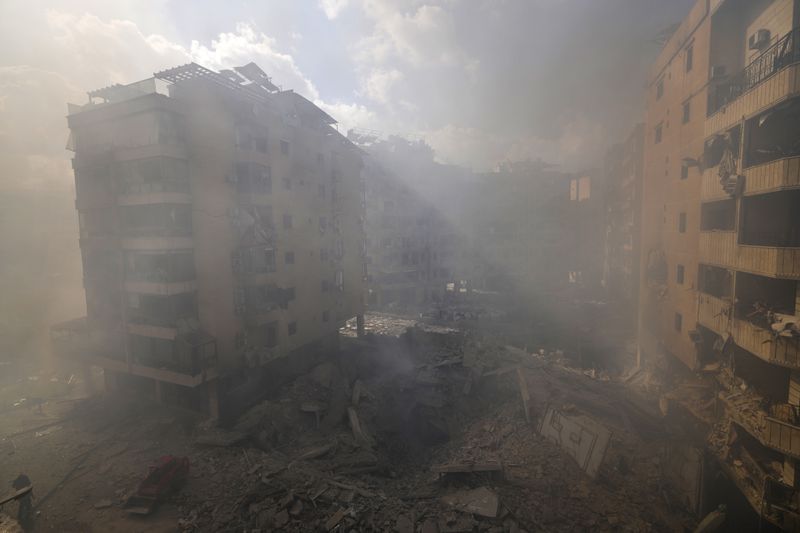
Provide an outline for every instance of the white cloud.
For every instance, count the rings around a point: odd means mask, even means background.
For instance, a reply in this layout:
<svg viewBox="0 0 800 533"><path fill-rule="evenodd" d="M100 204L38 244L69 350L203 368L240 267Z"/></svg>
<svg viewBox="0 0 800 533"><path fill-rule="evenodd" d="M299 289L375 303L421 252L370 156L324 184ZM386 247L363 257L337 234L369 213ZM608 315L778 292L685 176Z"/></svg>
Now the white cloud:
<svg viewBox="0 0 800 533"><path fill-rule="evenodd" d="M349 3L349 0L319 0L319 4L320 8L324 11L325 15L331 20L337 18L341 11L346 8Z"/></svg>
<svg viewBox="0 0 800 533"><path fill-rule="evenodd" d="M394 85L403 78L403 74L398 69L385 69L379 68L372 71L363 84L364 93L372 100L380 103L384 103L388 102L391 90Z"/></svg>
<svg viewBox="0 0 800 533"><path fill-rule="evenodd" d="M378 116L364 105L340 102L334 103L328 103L321 100L315 100L314 103L337 120L339 123L339 131L344 135L349 129L356 128L377 128L379 121Z"/></svg>

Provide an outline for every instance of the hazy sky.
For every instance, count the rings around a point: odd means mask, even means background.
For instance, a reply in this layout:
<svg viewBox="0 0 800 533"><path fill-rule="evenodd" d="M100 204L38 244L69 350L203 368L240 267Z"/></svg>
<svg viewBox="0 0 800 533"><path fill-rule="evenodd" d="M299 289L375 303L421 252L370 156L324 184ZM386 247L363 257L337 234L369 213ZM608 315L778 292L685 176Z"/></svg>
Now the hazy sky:
<svg viewBox="0 0 800 533"><path fill-rule="evenodd" d="M66 142L66 101L84 102L85 91L115 83L127 83L151 76L154 71L194 60L214 69L256 61L282 87L294 89L313 100L341 122L340 128L359 127L427 139L441 160L486 169L505 159L541 157L570 170L597 163L607 145L618 140L639 117L647 68L659 48L652 40L660 30L682 18L693 0L280 0L205 2L194 0L3 0L0 4L0 154L3 185L56 186L71 181Z"/></svg>

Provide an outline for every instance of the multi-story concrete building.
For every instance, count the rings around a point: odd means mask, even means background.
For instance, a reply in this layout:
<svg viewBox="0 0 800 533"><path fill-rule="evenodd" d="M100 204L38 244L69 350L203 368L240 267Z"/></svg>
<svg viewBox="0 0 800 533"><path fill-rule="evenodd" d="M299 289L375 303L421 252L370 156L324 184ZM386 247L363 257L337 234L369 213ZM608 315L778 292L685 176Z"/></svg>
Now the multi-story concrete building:
<svg viewBox="0 0 800 533"><path fill-rule="evenodd" d="M85 282L87 317L52 328L57 348L88 364L103 367L108 384L126 384L147 390L159 398L196 405L208 397L210 414L217 417L220 402L232 408L263 392L269 377L277 374L275 360L284 372L291 363L335 345L340 325L363 311L363 191L360 176L361 158L357 149L333 127L334 119L300 95L278 89L255 63L217 74L194 63L158 73L151 79L125 86L116 85L91 92L89 104L71 107L69 117Z"/></svg>
<svg viewBox="0 0 800 533"><path fill-rule="evenodd" d="M644 128L643 124L638 124L623 143L615 145L607 152L604 168L606 191L606 225L604 279L606 290L611 300L625 308L625 314L634 325L638 303L639 275L639 242L641 223L641 192L642 184Z"/></svg>
<svg viewBox="0 0 800 533"><path fill-rule="evenodd" d="M700 364L713 363L721 354L720 397L731 423L725 437L734 444L714 449L754 508L775 524L794 530L800 527L799 479L795 472L800 454L800 281L800 106L800 47L798 27L800 1L786 0L751 2L730 0L711 2L710 84L700 182L699 299L698 319L704 340Z"/></svg>
<svg viewBox="0 0 800 533"><path fill-rule="evenodd" d="M447 167L434 162L432 150L421 141L410 141L394 136L384 140L373 132L351 131L347 136L365 151L363 174L366 198L366 257L368 277L368 291L367 304L373 308L384 308L391 305L410 308L442 301L449 285L455 283L458 261L457 250L458 235L453 224L447 218L448 207L436 189L442 185Z"/></svg>
<svg viewBox="0 0 800 533"><path fill-rule="evenodd" d="M696 276L699 239L699 213L700 173L697 168L684 164L691 158L697 158L703 151L709 68L710 13L707 0L699 0L665 44L652 68L648 82L644 128L644 160L641 209L641 247L638 332L640 356L646 360L662 352L672 355L691 367L696 365L694 326L697 314Z"/></svg>
<svg viewBox="0 0 800 533"><path fill-rule="evenodd" d="M784 529L795 530L800 526L797 462L800 458L800 277L800 115L800 3L796 0L699 0L666 45L654 67L648 91L642 240L640 346L645 357L663 351L673 355L691 368L713 374L721 418L712 431L709 446L721 468L760 517Z"/></svg>

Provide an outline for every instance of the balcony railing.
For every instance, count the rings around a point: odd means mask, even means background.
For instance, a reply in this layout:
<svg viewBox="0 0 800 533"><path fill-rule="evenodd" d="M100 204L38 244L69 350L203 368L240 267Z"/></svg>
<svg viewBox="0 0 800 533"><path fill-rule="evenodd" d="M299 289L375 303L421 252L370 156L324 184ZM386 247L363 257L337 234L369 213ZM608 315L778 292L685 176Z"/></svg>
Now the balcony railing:
<svg viewBox="0 0 800 533"><path fill-rule="evenodd" d="M717 85L709 91L708 116L712 115L724 106L759 84L785 67L800 62L800 28L795 28L771 46L755 59L743 70L724 82Z"/></svg>

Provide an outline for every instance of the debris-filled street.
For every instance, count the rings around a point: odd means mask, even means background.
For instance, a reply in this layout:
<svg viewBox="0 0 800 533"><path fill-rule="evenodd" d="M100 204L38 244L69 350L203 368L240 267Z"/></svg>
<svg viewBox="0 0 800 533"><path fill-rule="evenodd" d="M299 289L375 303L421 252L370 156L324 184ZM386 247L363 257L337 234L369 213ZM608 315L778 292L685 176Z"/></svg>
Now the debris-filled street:
<svg viewBox="0 0 800 533"><path fill-rule="evenodd" d="M335 359L316 366L243 414L233 426L222 429L205 423L192 413L115 398L94 399L44 398L36 408L22 405L4 411L4 426L18 428L2 439L4 458L0 474L4 479L23 468L34 482L37 531L106 531L119 528L144 531L361 531L675 531L690 527L694 520L683 512L664 480L665 456L663 432L654 416L635 403L617 382L595 380L578 370L563 367L547 355L533 354L452 329L414 325L415 321L368 315L368 327L389 331L343 341ZM129 501L149 471L164 456L187 457L189 468L186 481L160 497L152 513L132 514Z"/></svg>

